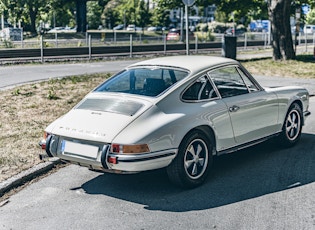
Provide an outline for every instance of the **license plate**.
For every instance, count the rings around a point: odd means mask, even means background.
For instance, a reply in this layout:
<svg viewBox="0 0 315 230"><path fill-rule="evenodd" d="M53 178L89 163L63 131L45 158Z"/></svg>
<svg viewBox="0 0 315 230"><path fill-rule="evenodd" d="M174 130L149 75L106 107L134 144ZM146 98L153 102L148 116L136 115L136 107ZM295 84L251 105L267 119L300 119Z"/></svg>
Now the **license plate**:
<svg viewBox="0 0 315 230"><path fill-rule="evenodd" d="M96 159L98 154L99 148L95 146L78 143L63 140L62 143L61 149L64 154L72 154L87 157Z"/></svg>

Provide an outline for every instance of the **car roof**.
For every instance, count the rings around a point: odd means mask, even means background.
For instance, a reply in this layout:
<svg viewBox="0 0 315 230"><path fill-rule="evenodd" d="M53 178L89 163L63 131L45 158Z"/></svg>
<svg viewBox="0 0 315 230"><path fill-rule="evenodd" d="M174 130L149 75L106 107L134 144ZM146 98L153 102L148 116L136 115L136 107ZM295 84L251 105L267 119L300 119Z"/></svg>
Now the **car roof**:
<svg viewBox="0 0 315 230"><path fill-rule="evenodd" d="M183 56L172 56L156 58L143 61L131 65L127 68L131 68L139 66L158 66L171 67L180 68L188 70L192 73L196 73L210 68L215 66L227 64L238 64L238 62L232 59L220 57L208 56L203 56L199 55L193 56L187 56L181 55Z"/></svg>

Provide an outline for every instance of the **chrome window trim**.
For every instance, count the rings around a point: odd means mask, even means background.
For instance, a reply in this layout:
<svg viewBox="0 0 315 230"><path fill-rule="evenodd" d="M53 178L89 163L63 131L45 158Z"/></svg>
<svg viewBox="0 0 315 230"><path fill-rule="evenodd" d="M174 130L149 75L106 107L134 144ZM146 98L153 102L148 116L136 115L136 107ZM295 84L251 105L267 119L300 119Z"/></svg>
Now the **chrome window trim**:
<svg viewBox="0 0 315 230"><path fill-rule="evenodd" d="M228 64L226 65L222 65L215 68L213 68L207 72L208 75L211 82L215 89L217 94L221 99L223 98L219 92L217 87L212 78L211 77L211 72L215 71L216 70L222 69L230 67L234 67L242 80L247 89L249 94L252 93L254 93L264 91L263 87L260 86L260 85L252 76L242 65L238 64ZM248 86L245 82L241 73L244 73L243 74L247 77L250 82L257 88L257 91L251 91ZM234 97L239 95L234 95L236 96L231 96ZM241 72L240 74L240 70Z"/></svg>
<svg viewBox="0 0 315 230"><path fill-rule="evenodd" d="M198 74L198 76L194 78L193 79L185 89L181 92L180 96L180 100L183 102L188 103L195 103L211 101L216 100L221 98L217 91L216 87L214 87L214 85L212 81L207 73L209 71L207 71L200 74ZM214 90L217 96L218 97L204 99L190 100L183 99L183 95L196 81L198 79L203 76L206 77ZM198 94L198 98L200 98L200 92L202 92L202 88L203 90L206 84L205 83L200 90Z"/></svg>

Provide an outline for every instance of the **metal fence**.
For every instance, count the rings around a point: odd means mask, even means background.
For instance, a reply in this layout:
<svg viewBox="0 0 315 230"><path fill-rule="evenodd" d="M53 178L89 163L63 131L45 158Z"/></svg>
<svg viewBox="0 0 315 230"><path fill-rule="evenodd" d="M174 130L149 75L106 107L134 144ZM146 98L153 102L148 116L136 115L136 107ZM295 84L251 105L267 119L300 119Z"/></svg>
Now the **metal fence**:
<svg viewBox="0 0 315 230"><path fill-rule="evenodd" d="M140 32L128 33L123 33L109 32L103 33L99 32L87 33L89 32L80 35L79 38L73 37L69 34L71 38L64 38L63 34L57 33L48 35L43 35L44 46L47 48L78 47L83 47L89 45L89 37L91 37L91 45L94 46L119 45L125 45L130 43L130 38L135 45L140 44L163 44L166 39L166 34L156 35L152 36L144 34ZM41 35L36 38L24 40L23 38L19 41L4 41L0 42L0 48L39 48L41 45ZM244 41L244 47L246 47L248 41L264 41L266 45L270 44L271 37L269 33L246 33L237 36L237 41ZM198 32L195 37L195 40L191 41L195 43L210 42L218 42L222 41L223 34L212 34L210 39L206 39L202 32ZM312 43L314 46L315 40L315 34L301 34L301 33L297 36L299 45L307 43ZM179 41L165 41L171 44L181 42Z"/></svg>
<svg viewBox="0 0 315 230"><path fill-rule="evenodd" d="M74 56L88 56L89 59L97 55L107 55L113 53L121 55L127 55L131 56L135 53L144 52L172 52L180 50L185 50L185 42L181 41L168 41L166 34L163 34L151 36L140 32L128 33L118 33L114 32L108 33L97 32L89 33L88 32L75 37L70 35L71 38L66 38L64 34L57 34L41 35L36 38L25 40L22 37L21 41L4 41L0 42L1 50L0 55L0 59L21 58L29 58L40 57L42 62L47 57ZM210 49L221 49L224 39L225 34L212 34L210 42L200 31L190 42L189 49L193 52L197 53L201 50ZM245 50L252 46L259 46L265 48L269 47L271 39L269 33L247 33L237 36L237 48ZM305 51L315 46L315 34L310 34L304 35L300 34L298 37L298 46L305 46Z"/></svg>

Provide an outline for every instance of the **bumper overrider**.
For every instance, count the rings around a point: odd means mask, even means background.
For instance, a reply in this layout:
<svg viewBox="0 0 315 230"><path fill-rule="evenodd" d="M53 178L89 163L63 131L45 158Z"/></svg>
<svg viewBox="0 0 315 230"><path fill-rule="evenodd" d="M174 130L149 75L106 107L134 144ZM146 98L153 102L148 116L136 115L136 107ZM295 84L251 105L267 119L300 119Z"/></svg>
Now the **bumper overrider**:
<svg viewBox="0 0 315 230"><path fill-rule="evenodd" d="M111 150L111 145L106 143L102 143L68 138L55 135L50 135L38 143L48 156L49 157L57 157L64 161L90 168L90 169L116 173L133 173L167 167L175 157L177 153L177 149L171 149L154 152L151 152L139 154L134 154L130 153L126 154L113 153Z"/></svg>

